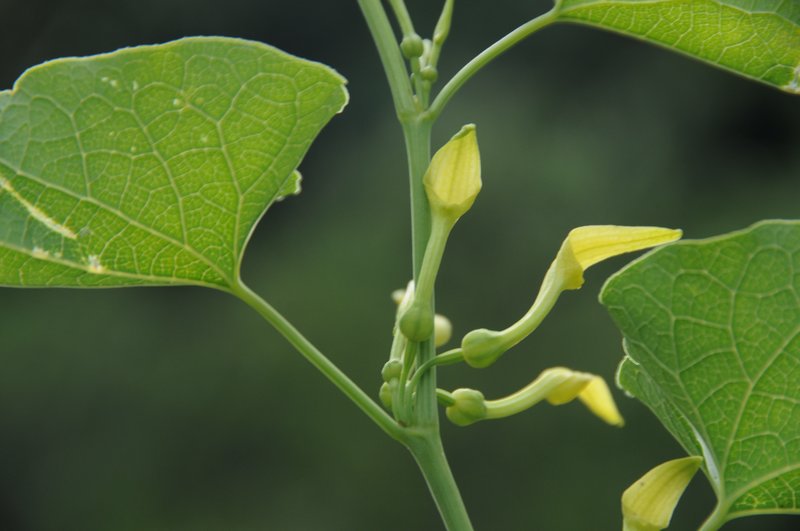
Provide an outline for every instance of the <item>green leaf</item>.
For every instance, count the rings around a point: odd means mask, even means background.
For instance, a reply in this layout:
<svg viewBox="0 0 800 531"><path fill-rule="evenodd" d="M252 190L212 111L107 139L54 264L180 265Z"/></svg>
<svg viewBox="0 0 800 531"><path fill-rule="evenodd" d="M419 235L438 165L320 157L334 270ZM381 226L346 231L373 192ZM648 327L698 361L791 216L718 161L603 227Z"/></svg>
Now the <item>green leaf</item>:
<svg viewBox="0 0 800 531"><path fill-rule="evenodd" d="M690 454L704 457L705 469L720 502L718 512L728 519L759 513L799 513L800 503L800 221L775 221L760 223L744 231L706 240L680 242L651 252L611 277L600 296L623 334L626 354L618 374L618 382L624 390L643 401Z"/></svg>
<svg viewBox="0 0 800 531"><path fill-rule="evenodd" d="M670 48L792 93L800 94L800 2L777 0L564 0L558 3L558 19L597 26L641 39Z"/></svg>
<svg viewBox="0 0 800 531"><path fill-rule="evenodd" d="M243 251L257 221L273 202L300 190L297 167L319 131L346 103L345 79L323 65L295 58L265 44L229 38L186 38L162 45L132 48L94 57L61 59L29 69L17 82L13 90L0 92L0 286L109 286L189 284L223 288L237 283Z"/></svg>

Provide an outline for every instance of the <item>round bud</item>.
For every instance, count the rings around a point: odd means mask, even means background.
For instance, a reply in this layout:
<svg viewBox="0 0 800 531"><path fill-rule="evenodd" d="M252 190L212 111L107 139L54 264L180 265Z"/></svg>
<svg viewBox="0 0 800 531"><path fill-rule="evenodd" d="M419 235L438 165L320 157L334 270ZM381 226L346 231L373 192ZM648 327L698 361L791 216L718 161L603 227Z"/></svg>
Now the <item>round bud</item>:
<svg viewBox="0 0 800 531"><path fill-rule="evenodd" d="M392 402L393 386L389 383L384 382L381 386L379 392L379 398L381 402L387 410L392 410Z"/></svg>
<svg viewBox="0 0 800 531"><path fill-rule="evenodd" d="M484 368L491 365L507 350L506 346L502 343L502 337L499 332L483 329L478 329L470 332L463 337L461 346L465 362L473 368Z"/></svg>
<svg viewBox="0 0 800 531"><path fill-rule="evenodd" d="M428 340L432 335L434 331L433 314L429 305L416 300L400 318L399 325L401 331L410 341L420 342Z"/></svg>
<svg viewBox="0 0 800 531"><path fill-rule="evenodd" d="M403 54L407 59L413 59L422 56L424 52L424 46L422 38L416 34L411 34L402 39L400 47Z"/></svg>
<svg viewBox="0 0 800 531"><path fill-rule="evenodd" d="M454 404L446 408L446 415L450 421L459 426L466 426L472 424L485 418L487 413L484 396L480 391L471 389L463 388L452 391L452 396L455 401Z"/></svg>
<svg viewBox="0 0 800 531"><path fill-rule="evenodd" d="M388 382L392 380L400 377L402 370L403 364L400 360L394 359L387 362L382 369L381 374L384 382Z"/></svg>
<svg viewBox="0 0 800 531"><path fill-rule="evenodd" d="M429 83L435 83L438 78L438 70L434 67L430 66L426 66L421 69L420 74L423 80Z"/></svg>

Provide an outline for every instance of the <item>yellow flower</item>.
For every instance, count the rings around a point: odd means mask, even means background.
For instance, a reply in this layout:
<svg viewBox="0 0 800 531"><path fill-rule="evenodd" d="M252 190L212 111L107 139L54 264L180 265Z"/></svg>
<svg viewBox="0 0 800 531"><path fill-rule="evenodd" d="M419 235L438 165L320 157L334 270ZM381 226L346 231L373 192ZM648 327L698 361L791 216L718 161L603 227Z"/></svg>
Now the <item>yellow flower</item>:
<svg viewBox="0 0 800 531"><path fill-rule="evenodd" d="M552 266L562 274L562 289L579 289L583 283L583 272L596 263L615 256L652 247L677 240L682 236L682 231L657 227L635 227L608 225L578 227L572 230L564 241Z"/></svg>
<svg viewBox="0 0 800 531"><path fill-rule="evenodd" d="M519 321L502 331L482 329L474 330L465 335L461 345L466 363L473 367L480 368L493 364L500 356L534 331L553 307L564 290L577 289L582 287L584 271L598 262L617 255L640 250L679 239L683 233L679 230L653 227L586 226L573 229L568 235L546 274L534 303L528 311Z"/></svg>
<svg viewBox="0 0 800 531"><path fill-rule="evenodd" d="M544 370L537 379L527 386L513 394L501 399L485 401L481 392L470 389L458 389L451 394L455 402L447 406L447 417L458 425L465 426L481 420L504 418L526 410L545 399L554 406L568 403L577 398L593 413L609 424L621 427L624 423L606 383L601 377L588 373L574 371L560 366Z"/></svg>

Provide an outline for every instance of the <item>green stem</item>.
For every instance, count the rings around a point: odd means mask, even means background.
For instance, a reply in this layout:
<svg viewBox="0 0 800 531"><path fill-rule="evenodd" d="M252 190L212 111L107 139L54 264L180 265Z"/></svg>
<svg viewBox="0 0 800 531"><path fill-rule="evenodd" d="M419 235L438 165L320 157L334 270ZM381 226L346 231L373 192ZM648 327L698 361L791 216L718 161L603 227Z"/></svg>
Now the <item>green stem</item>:
<svg viewBox="0 0 800 531"><path fill-rule="evenodd" d="M431 215L423 184L423 178L430 161L430 143L431 127L428 122L417 120L402 124L406 142L411 196L413 268L415 284L419 279L426 247L431 231ZM435 370L430 370L422 377L417 395L416 418L419 425L428 426L438 426L438 412L435 396ZM422 365L435 356L433 337L419 344L417 363ZM430 310L434 310L433 299Z"/></svg>
<svg viewBox="0 0 800 531"><path fill-rule="evenodd" d="M447 529L451 531L472 531L473 528L456 483L448 464L441 442L438 430L419 437L410 439L407 445L418 464L433 497Z"/></svg>
<svg viewBox="0 0 800 531"><path fill-rule="evenodd" d="M414 293L415 301L420 300L427 302L433 296L436 278L440 267L449 234L454 225L438 216L431 220L431 229L421 267L418 281Z"/></svg>
<svg viewBox="0 0 800 531"><path fill-rule="evenodd" d="M433 67L437 67L440 54L444 43L449 35L452 19L454 4L454 0L446 0L434 31L431 50L428 60L428 64Z"/></svg>
<svg viewBox="0 0 800 531"><path fill-rule="evenodd" d="M421 374L416 390L415 427L420 430L418 437L409 440L406 444L414 456L424 476L447 529L451 531L469 531L473 529L456 483L444 453L439 432L438 407L435 366ZM426 246L431 232L431 221L430 210L422 181L430 161L430 142L431 126L429 121L417 120L403 123L409 166L412 212L413 264L415 281L419 278ZM419 344L417 360L419 366L424 366L436 357L432 338Z"/></svg>
<svg viewBox="0 0 800 531"><path fill-rule="evenodd" d="M239 298L255 310L268 322L297 350L316 368L338 388L387 434L397 440L403 440L405 431L355 383L334 364L307 339L284 317L270 305L245 285L240 282L231 287L231 293Z"/></svg>
<svg viewBox="0 0 800 531"><path fill-rule="evenodd" d="M411 84L407 70L395 36L388 18L380 0L357 0L372 35L387 77L397 113L401 120L407 120L416 110Z"/></svg>
<svg viewBox="0 0 800 531"><path fill-rule="evenodd" d="M430 212L422 181L430 161L430 143L432 120L425 119L421 109L416 109L410 81L398 46L380 0L358 0L379 51L393 95L397 115L403 128L408 158L412 217L412 242L414 279L418 278L425 249L431 228ZM471 531L472 527L458 488L448 464L442 447L439 429L436 390L435 369L431 369L422 376L417 390L413 429L417 436L410 437L407 430L401 430L401 434L406 436L401 440L413 454L425 478L447 528L452 531ZM436 355L432 338L419 344L417 360L422 366Z"/></svg>
<svg viewBox="0 0 800 531"><path fill-rule="evenodd" d="M433 299L436 277L438 273L449 233L454 224L437 216L433 216L431 229L421 267L415 285L413 300L400 319L400 329L410 341L423 341L429 339L434 333L434 322Z"/></svg>
<svg viewBox="0 0 800 531"><path fill-rule="evenodd" d="M402 32L404 36L408 36L416 34L412 20L405 4L404 0L388 0L391 6Z"/></svg>
<svg viewBox="0 0 800 531"><path fill-rule="evenodd" d="M408 389L406 384L408 376L413 369L415 363L418 350L418 344L410 341L406 343L406 347L403 358L403 364L399 380L398 393L398 400L396 403L395 412L399 417L401 422L407 425L410 421L413 408L408 396Z"/></svg>
<svg viewBox="0 0 800 531"><path fill-rule="evenodd" d="M538 17L519 27L502 38L469 62L443 87L431 105L428 112L432 120L437 118L449 101L466 82L485 66L493 60L532 34L555 22L558 17L556 8Z"/></svg>
<svg viewBox="0 0 800 531"><path fill-rule="evenodd" d="M415 36L419 38L414 28L413 22L406 6L404 0L388 0L391 6L401 31L404 37L408 37ZM422 105L421 100L422 96L425 92L425 85L420 75L421 62L419 57L415 57L408 60L412 70L413 85L416 91L417 97L417 102Z"/></svg>
<svg viewBox="0 0 800 531"><path fill-rule="evenodd" d="M722 527L728 520L727 515L728 513L727 508L717 504L714 511L703 524L698 531L716 531Z"/></svg>
<svg viewBox="0 0 800 531"><path fill-rule="evenodd" d="M462 349L457 348L440 355L438 355L428 361L424 364L418 367L408 385L409 393L412 394L416 391L420 378L429 370L435 366L442 366L454 364L463 361L463 356Z"/></svg>
<svg viewBox="0 0 800 531"><path fill-rule="evenodd" d="M503 337L506 349L510 349L527 337L536 329L550 312L558 300L563 290L560 274L551 268L547 272L537 295L531 307L522 318L504 330L498 333Z"/></svg>

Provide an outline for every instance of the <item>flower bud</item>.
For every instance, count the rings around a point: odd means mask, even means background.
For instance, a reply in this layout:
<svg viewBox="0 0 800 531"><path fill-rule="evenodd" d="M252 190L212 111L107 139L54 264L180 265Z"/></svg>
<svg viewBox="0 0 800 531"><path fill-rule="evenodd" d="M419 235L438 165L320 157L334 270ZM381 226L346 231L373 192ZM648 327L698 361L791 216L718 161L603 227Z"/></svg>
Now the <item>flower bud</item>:
<svg viewBox="0 0 800 531"><path fill-rule="evenodd" d="M434 343L437 348L449 342L452 336L452 325L449 319L445 316L437 313L434 317L433 323ZM410 281L406 290L399 289L392 292L392 298L396 304L400 305L399 313L402 315L408 308L412 300L414 285L413 281ZM406 301L405 305L402 301Z"/></svg>
<svg viewBox="0 0 800 531"><path fill-rule="evenodd" d="M381 374L384 382L388 382L401 376L403 365L402 361L398 359L391 359L386 363L382 369Z"/></svg>
<svg viewBox="0 0 800 531"><path fill-rule="evenodd" d="M415 299L411 306L402 314L399 322L399 326L401 331L405 337L412 341L420 342L428 340L434 332L434 315L430 303L421 297Z"/></svg>
<svg viewBox="0 0 800 531"><path fill-rule="evenodd" d="M421 69L420 74L423 80L431 84L436 82L438 78L438 71L435 67L431 66L425 66Z"/></svg>
<svg viewBox="0 0 800 531"><path fill-rule="evenodd" d="M483 394L479 391L471 389L462 388L452 392L452 396L454 403L446 408L446 414L449 420L459 426L466 426L486 418L486 407Z"/></svg>
<svg viewBox="0 0 800 531"><path fill-rule="evenodd" d="M465 362L472 367L477 368L484 368L493 364L509 347L504 343L502 333L485 329L477 329L466 334L462 340L461 346Z"/></svg>
<svg viewBox="0 0 800 531"><path fill-rule="evenodd" d="M622 496L623 527L625 531L659 531L668 527L675 508L681 496L702 463L702 457L692 456L666 462L654 468L648 472L627 489Z"/></svg>
<svg viewBox="0 0 800 531"><path fill-rule="evenodd" d="M417 34L406 35L402 40L400 46L402 54L408 59L413 59L422 56L424 51L423 39Z"/></svg>
<svg viewBox="0 0 800 531"><path fill-rule="evenodd" d="M470 124L465 126L446 144L436 152L424 177L423 182L433 215L445 217L451 224L468 211L475 200L482 186L480 157L475 125Z"/></svg>
<svg viewBox="0 0 800 531"><path fill-rule="evenodd" d="M447 343L452 338L452 324L448 318L439 314L434 314L434 343L437 348Z"/></svg>
<svg viewBox="0 0 800 531"><path fill-rule="evenodd" d="M394 380L390 382L384 382L381 386L379 392L379 398L381 402L387 410L392 411L392 406L393 402L392 398L394 391L398 384L398 380Z"/></svg>

